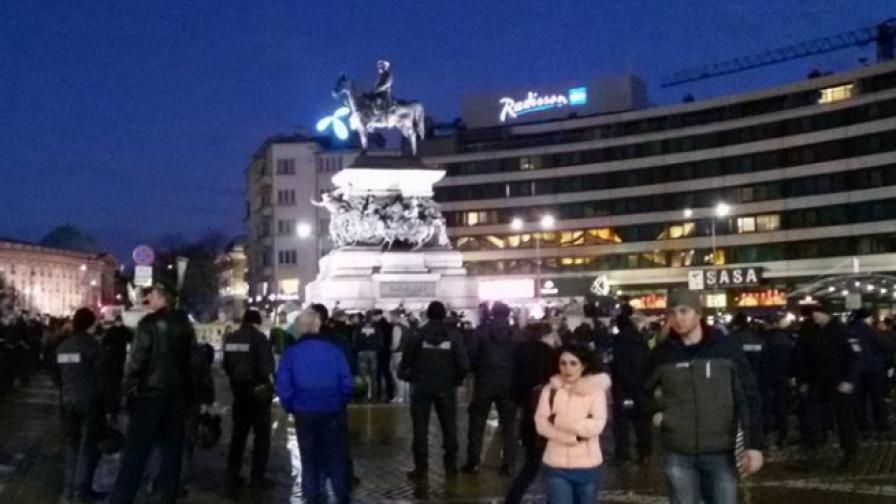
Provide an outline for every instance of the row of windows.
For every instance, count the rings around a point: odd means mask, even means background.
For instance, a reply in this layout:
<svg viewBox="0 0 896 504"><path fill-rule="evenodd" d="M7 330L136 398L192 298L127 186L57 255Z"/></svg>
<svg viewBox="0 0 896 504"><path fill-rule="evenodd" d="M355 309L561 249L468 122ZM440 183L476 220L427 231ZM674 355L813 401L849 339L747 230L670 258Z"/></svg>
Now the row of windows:
<svg viewBox="0 0 896 504"><path fill-rule="evenodd" d="M291 205L295 205L296 201L295 194L295 190L278 190L277 195L277 201L278 205L284 205L288 206Z"/></svg>
<svg viewBox="0 0 896 504"><path fill-rule="evenodd" d="M317 169L319 173L330 173L340 171L343 167L343 157L318 157L317 160Z"/></svg>
<svg viewBox="0 0 896 504"><path fill-rule="evenodd" d="M748 173L803 164L833 160L860 155L856 152L873 153L878 152L886 142L886 134L874 134L864 136L763 152L683 163L662 165L623 171L510 182L441 187L435 189L436 198L442 201L457 201L553 194L664 183L700 178ZM568 164L576 165L585 151L551 155L567 158ZM522 169L535 169L543 166L534 164L537 157L518 158ZM896 99L887 103L887 117L896 117ZM812 121L821 116L803 118Z"/></svg>
<svg viewBox="0 0 896 504"><path fill-rule="evenodd" d="M591 127L521 136L511 136L511 129L504 127L463 131L459 133L460 152L471 152L552 145L646 134L745 118L768 114L817 104L825 99L825 90L810 90L733 104L681 114L675 114ZM868 94L896 87L896 71L858 80L858 94ZM462 165L455 165L457 171L448 171L452 175L485 172L471 171ZM521 169L513 166L512 170Z"/></svg>
<svg viewBox="0 0 896 504"><path fill-rule="evenodd" d="M535 247L535 242L540 241L540 247L572 247L645 241L660 241L674 239L712 236L712 219L700 219L669 224L661 223L642 224L625 226L501 235L462 236L454 239L455 247L462 251L514 249ZM716 219L715 235L742 234L861 223L892 219L896 219L896 198L839 205L793 210L780 213L769 213Z"/></svg>
<svg viewBox="0 0 896 504"><path fill-rule="evenodd" d="M686 208L704 208L713 206L719 201L725 201L731 204L740 204L796 197L834 193L896 185L896 164L828 174L794 178L741 186L593 201L586 201L537 207L507 208L489 210L457 211L443 212L449 227L510 223L516 217L528 222L536 222L545 214L550 214L559 219L572 219L654 212L679 212ZM896 149L896 131L887 133L893 144L890 148Z"/></svg>
<svg viewBox="0 0 896 504"><path fill-rule="evenodd" d="M715 264L724 264L813 259L819 258L896 252L896 234L849 237L717 248ZM541 273L555 273L648 268L709 266L713 264L712 249L688 249L684 250L658 250L649 252L628 254L614 254L591 256L542 258L541 263ZM535 257L515 260L475 261L465 262L465 266L472 275L514 274L534 274L538 267Z"/></svg>
<svg viewBox="0 0 896 504"><path fill-rule="evenodd" d="M831 112L741 128L685 137L596 149L550 154L475 161L447 165L448 175L474 174L554 168L584 164L616 161L708 149L779 138L852 125L896 116L896 99Z"/></svg>
<svg viewBox="0 0 896 504"><path fill-rule="evenodd" d="M277 169L276 168L277 175L294 175L296 172L296 164L295 159L278 159L276 163Z"/></svg>
<svg viewBox="0 0 896 504"><path fill-rule="evenodd" d="M278 250L278 264L283 265L293 265L297 264L297 252L294 248L290 250Z"/></svg>
<svg viewBox="0 0 896 504"><path fill-rule="evenodd" d="M278 227L278 235L290 235L294 234L295 230L295 220L278 220L277 229Z"/></svg>

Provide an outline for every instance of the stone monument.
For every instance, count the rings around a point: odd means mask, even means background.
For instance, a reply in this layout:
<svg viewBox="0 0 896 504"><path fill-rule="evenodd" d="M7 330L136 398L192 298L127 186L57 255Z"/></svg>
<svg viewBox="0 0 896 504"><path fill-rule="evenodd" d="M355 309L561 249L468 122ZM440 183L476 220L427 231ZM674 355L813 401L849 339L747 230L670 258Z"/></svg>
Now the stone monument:
<svg viewBox="0 0 896 504"><path fill-rule="evenodd" d="M422 106L418 103L393 100L390 91L384 95L383 82L391 89L391 72L385 80L381 74L390 67L387 62L380 62L381 78L373 94L348 93L345 76L341 78L334 93L351 111L349 125L358 134L364 149L354 163L333 176L334 190L323 194L314 204L327 209L330 215L329 234L335 248L320 260L319 276L305 287L305 299L348 310L391 309L401 305L410 310L422 309L435 298L443 302L450 308L474 316L478 302L476 285L463 268L461 253L451 249L444 219L433 197L433 185L444 177L445 171L426 165L417 155L417 137L422 137ZM400 155L368 154L366 147L366 133L382 126L398 128L408 141L411 153Z"/></svg>

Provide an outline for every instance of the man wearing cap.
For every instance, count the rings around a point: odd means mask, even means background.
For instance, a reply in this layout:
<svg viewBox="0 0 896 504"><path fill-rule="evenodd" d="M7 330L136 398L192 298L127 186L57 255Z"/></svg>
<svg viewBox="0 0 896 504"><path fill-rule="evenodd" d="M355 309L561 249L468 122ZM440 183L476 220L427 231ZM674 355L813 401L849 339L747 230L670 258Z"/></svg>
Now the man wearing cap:
<svg viewBox="0 0 896 504"><path fill-rule="evenodd" d="M228 376L233 394L233 430L228 458L228 476L232 491L241 485L243 480L240 474L245 446L250 430L254 432L251 474L251 485L255 488L263 488L266 484L265 474L270 450L271 434L271 406L273 387L271 378L274 371L274 360L271 346L267 338L259 329L263 319L257 310L249 309L244 314L240 328L226 337L224 341L224 359L223 366Z"/></svg>
<svg viewBox="0 0 896 504"><path fill-rule="evenodd" d="M173 308L175 290L166 283L156 282L149 290L143 303L149 313L138 324L131 350L126 364L122 389L129 399L129 422L120 470L109 503L114 504L131 503L138 489L151 448L157 441L161 454L161 463L154 487L162 502L173 502L179 489L187 417L192 403L197 400L207 403L212 403L214 391L207 363L200 353L193 327L185 313Z"/></svg>
<svg viewBox="0 0 896 504"><path fill-rule="evenodd" d="M864 433L873 429L869 418L868 411L870 405L875 430L882 432L889 431L889 426L887 406L885 401L886 391L886 377L887 351L883 339L874 329L874 320L871 312L863 307L854 311L851 316L850 337L858 341L861 347L860 368L859 380L856 389L856 417L858 429Z"/></svg>
<svg viewBox="0 0 896 504"><path fill-rule="evenodd" d="M794 350L794 371L801 396L804 402L804 443L808 450L807 467L814 466L818 446L822 444L824 435L823 419L833 411L837 426L843 456L841 467L848 469L856 460L857 443L854 413L854 390L859 378L859 363L861 356L861 345L849 336L847 327L837 318L832 316L829 305L815 304L804 308L811 321L801 333Z"/></svg>
<svg viewBox="0 0 896 504"><path fill-rule="evenodd" d="M757 472L763 465L762 447L761 400L748 361L738 346L701 321L702 306L698 293L687 290L676 290L669 294L667 315L670 329L668 338L652 352L645 399L653 399L657 390L662 393L652 409L654 425L659 428L659 437L665 452L664 467L672 504L688 504L702 501L708 504L735 504L737 500L737 472L747 475ZM738 432L743 431L745 450L736 454Z"/></svg>

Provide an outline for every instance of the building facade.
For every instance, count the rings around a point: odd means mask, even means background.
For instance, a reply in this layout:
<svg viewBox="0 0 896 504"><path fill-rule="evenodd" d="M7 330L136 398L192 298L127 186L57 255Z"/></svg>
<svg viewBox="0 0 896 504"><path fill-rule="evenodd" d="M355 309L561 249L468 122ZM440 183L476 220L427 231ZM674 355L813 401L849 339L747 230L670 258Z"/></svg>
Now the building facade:
<svg viewBox="0 0 896 504"><path fill-rule="evenodd" d="M247 258L245 251L245 237L240 237L231 242L217 259L215 263L218 281L218 320L223 321L231 321L240 319L245 311L248 293L247 273L248 275Z"/></svg>
<svg viewBox="0 0 896 504"><path fill-rule="evenodd" d="M305 285L316 278L319 259L329 251L328 212L313 205L311 200L318 200L321 191L332 189L330 179L336 173L353 162L357 155L358 150L333 147L328 138L313 138L302 135L271 137L259 147L245 171L246 181L246 239L245 252L248 265L248 297L251 302L263 308L272 308L280 302L293 302L302 300Z"/></svg>
<svg viewBox="0 0 896 504"><path fill-rule="evenodd" d="M3 307L56 316L70 316L77 308L88 307L98 311L104 306L123 302L116 290L115 278L118 265L117 260L106 254L93 254L49 248L18 241L0 240L0 277L6 291L5 301L11 306Z"/></svg>
<svg viewBox="0 0 896 504"><path fill-rule="evenodd" d="M585 117L571 104L603 95L602 90L578 86L550 93L524 93L516 100L469 101L491 109L476 112L475 127L432 142L427 161L445 168L448 176L435 188L455 247L464 252L465 265L494 296L525 299L582 297L587 294L628 294L641 308L664 308L667 289L687 285L706 291L708 304L729 309L783 306L787 293L816 277L850 267L854 256L863 272L896 272L896 63L892 61L844 73L815 78L750 93L656 108L638 107L637 80L632 80L628 111L590 109ZM896 298L895 286L873 285L877 301L891 304ZM569 111L561 118L556 117L558 107Z"/></svg>

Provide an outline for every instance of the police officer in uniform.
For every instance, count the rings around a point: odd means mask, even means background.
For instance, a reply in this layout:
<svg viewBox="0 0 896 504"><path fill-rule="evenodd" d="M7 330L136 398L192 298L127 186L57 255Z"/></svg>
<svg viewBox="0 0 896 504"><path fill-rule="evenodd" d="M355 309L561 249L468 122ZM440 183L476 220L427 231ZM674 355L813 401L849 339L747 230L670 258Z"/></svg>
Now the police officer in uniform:
<svg viewBox="0 0 896 504"><path fill-rule="evenodd" d="M228 335L224 341L224 368L229 378L233 395L233 428L228 459L228 477L232 487L239 486L244 481L240 474L245 446L250 429L254 432L251 475L251 485L256 488L264 488L267 484L265 474L270 450L271 434L271 418L272 384L271 377L274 371L274 359L271 345L267 338L259 329L262 323L261 315L257 310L249 309L244 314L241 326L237 331Z"/></svg>
<svg viewBox="0 0 896 504"><path fill-rule="evenodd" d="M737 312L732 321L732 331L730 336L733 342L740 347L746 357L758 386L762 402L763 426L766 434L774 423L771 413L773 411L770 381L771 376L767 341L762 337L751 327L747 317L743 312Z"/></svg>
<svg viewBox="0 0 896 504"><path fill-rule="evenodd" d="M103 428L105 410L104 405L106 384L104 380L105 353L101 345L88 332L96 321L95 315L87 307L76 310L73 319L74 333L58 346L56 356L61 378L61 412L68 441L65 476L65 491L67 499L79 502L91 502L97 497L92 490L93 475L98 459L97 442Z"/></svg>

